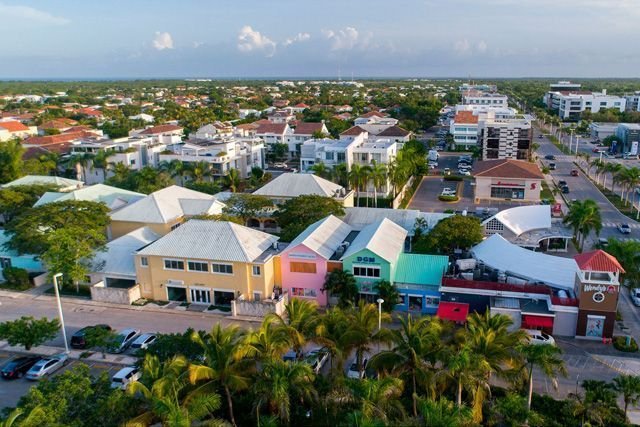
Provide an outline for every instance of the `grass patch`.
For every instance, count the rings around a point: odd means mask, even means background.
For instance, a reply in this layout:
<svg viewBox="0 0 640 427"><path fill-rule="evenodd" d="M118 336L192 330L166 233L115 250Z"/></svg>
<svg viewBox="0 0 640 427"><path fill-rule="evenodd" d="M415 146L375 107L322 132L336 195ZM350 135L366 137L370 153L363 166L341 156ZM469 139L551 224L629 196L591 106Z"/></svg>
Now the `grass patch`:
<svg viewBox="0 0 640 427"><path fill-rule="evenodd" d="M455 175L448 175L443 177L444 181L454 181L459 182L464 180L463 176Z"/></svg>
<svg viewBox="0 0 640 427"><path fill-rule="evenodd" d="M440 201L449 202L456 202L460 199L459 198L458 196L450 195L451 196L443 195L439 195L438 198Z"/></svg>
<svg viewBox="0 0 640 427"><path fill-rule="evenodd" d="M416 175L412 184L406 192L399 206L399 209L406 209L410 201L418 187L422 181L423 176L422 175L418 175L417 177Z"/></svg>
<svg viewBox="0 0 640 427"><path fill-rule="evenodd" d="M630 343L627 347L626 341L627 343L627 336L616 336L613 340L613 346L618 350L624 352L638 352L638 346L634 338L630 336Z"/></svg>
<svg viewBox="0 0 640 427"><path fill-rule="evenodd" d="M15 284L8 282L5 281L0 283L0 289L13 291L22 292L30 289L34 287L29 283Z"/></svg>
<svg viewBox="0 0 640 427"><path fill-rule="evenodd" d="M83 298L91 298L90 287L86 285L79 285L79 292L76 292L76 286L71 286L63 285L60 290L60 295L65 296ZM55 291L53 285L43 293L50 295L55 295Z"/></svg>
<svg viewBox="0 0 640 427"><path fill-rule="evenodd" d="M598 184L596 185L605 197L623 214L631 219L636 220L637 216L637 212L633 209L631 201L627 205L618 194L614 193Z"/></svg>
<svg viewBox="0 0 640 427"><path fill-rule="evenodd" d="M556 137L552 135L548 135L547 138L561 151L565 154L571 154L568 148L559 141Z"/></svg>
<svg viewBox="0 0 640 427"><path fill-rule="evenodd" d="M547 182L543 181L542 182L542 189L540 193L540 197L542 200L546 200L555 201L555 199L554 195Z"/></svg>

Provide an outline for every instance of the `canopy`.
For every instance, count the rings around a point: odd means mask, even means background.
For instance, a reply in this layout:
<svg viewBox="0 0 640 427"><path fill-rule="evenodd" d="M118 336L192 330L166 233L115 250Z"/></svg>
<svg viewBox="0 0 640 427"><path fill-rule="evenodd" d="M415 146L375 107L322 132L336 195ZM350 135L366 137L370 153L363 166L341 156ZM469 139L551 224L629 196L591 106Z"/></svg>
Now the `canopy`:
<svg viewBox="0 0 640 427"><path fill-rule="evenodd" d="M439 318L445 320L450 320L457 323L465 323L469 310L469 304L465 303L449 302L441 301L439 304L436 315Z"/></svg>
<svg viewBox="0 0 640 427"><path fill-rule="evenodd" d="M523 326L531 328L553 328L553 317L541 316L523 315L523 321L522 319Z"/></svg>

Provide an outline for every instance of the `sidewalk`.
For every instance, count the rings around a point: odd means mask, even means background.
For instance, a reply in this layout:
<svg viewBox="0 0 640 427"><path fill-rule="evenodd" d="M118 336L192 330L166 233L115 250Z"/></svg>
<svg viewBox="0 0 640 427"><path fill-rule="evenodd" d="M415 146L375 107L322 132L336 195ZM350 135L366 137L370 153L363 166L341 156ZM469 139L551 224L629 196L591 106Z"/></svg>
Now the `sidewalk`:
<svg viewBox="0 0 640 427"><path fill-rule="evenodd" d="M99 362L129 366L137 363L138 359L132 356L106 353L103 359L101 352L89 352L86 350L70 350L69 355L69 359L88 361ZM0 341L0 350L9 352L25 354L30 354L42 356L50 356L55 354L64 353L64 348L55 347L42 345L42 346L35 347L28 351L21 347L11 346L5 341ZM81 354L90 354L90 356L82 358Z"/></svg>
<svg viewBox="0 0 640 427"><path fill-rule="evenodd" d="M600 341L580 339L556 337L556 341L560 344L565 353L586 353L592 356L602 356L619 358L623 358L631 360L637 360L640 365L640 353L629 353L620 351L614 348L612 344L604 344Z"/></svg>

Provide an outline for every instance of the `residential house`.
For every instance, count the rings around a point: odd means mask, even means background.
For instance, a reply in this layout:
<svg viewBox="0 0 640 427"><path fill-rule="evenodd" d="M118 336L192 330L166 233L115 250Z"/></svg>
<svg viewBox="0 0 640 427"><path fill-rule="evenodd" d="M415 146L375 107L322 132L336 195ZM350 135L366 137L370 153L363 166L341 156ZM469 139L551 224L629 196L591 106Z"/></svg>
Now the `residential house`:
<svg viewBox="0 0 640 427"><path fill-rule="evenodd" d="M267 123L261 122L258 126L255 132L255 136L262 139L269 150L271 150L274 144L286 144L288 136L292 134L292 130L287 123ZM288 154L293 157L295 154L295 149L292 153L291 149Z"/></svg>
<svg viewBox="0 0 640 427"><path fill-rule="evenodd" d="M108 207L111 212L118 210L145 197L145 194L135 192L123 189L102 184L97 184L85 187L66 192L45 192L33 206L36 207L51 203L72 200L78 200L104 203Z"/></svg>
<svg viewBox="0 0 640 427"><path fill-rule="evenodd" d="M46 269L39 255L29 254L19 254L17 251L9 249L5 246L9 241L9 235L4 230L0 230L0 280L4 280L2 273L4 269L10 267L21 268L32 274L45 272Z"/></svg>
<svg viewBox="0 0 640 427"><path fill-rule="evenodd" d="M78 124L78 122L74 120L66 118L58 118L41 123L38 127L38 135L45 135L47 130L54 130L58 131L62 133L66 131L70 128Z"/></svg>
<svg viewBox="0 0 640 427"><path fill-rule="evenodd" d="M129 117L130 120L139 120L149 124L154 122L155 120L154 116L148 114L142 113L141 114L130 116Z"/></svg>
<svg viewBox="0 0 640 427"><path fill-rule="evenodd" d="M276 205L281 204L293 198L304 195L316 195L333 198L341 203L345 207L353 206L354 193L337 184L315 175L304 173L283 173L254 192L253 194L263 196L272 200Z"/></svg>
<svg viewBox="0 0 640 427"><path fill-rule="evenodd" d="M85 184L81 181L62 177L39 175L27 175L13 181L1 185L0 187L4 188L17 186L36 185L50 185L57 186L60 192L68 192L76 190L80 188Z"/></svg>
<svg viewBox="0 0 640 427"><path fill-rule="evenodd" d="M296 119L295 115L288 110L276 110L266 115L268 122L275 124L285 124L293 122Z"/></svg>
<svg viewBox="0 0 640 427"><path fill-rule="evenodd" d="M114 212L110 213L111 221L108 232L109 238L114 239L141 227L148 226L155 234L165 235L182 225L188 218L199 215L212 215L221 213L224 204L216 200L213 196L174 185L155 192Z"/></svg>
<svg viewBox="0 0 640 427"><path fill-rule="evenodd" d="M37 128L32 126L25 126L22 122L13 120L2 120L0 123L0 142L5 141L15 138L23 139L32 136L37 135Z"/></svg>
<svg viewBox="0 0 640 427"><path fill-rule="evenodd" d="M145 298L168 301L179 301L205 305L230 306L232 301L244 299L251 301L269 300L274 293L278 271L274 257L279 251L277 243L278 237L230 222L199 220L190 220L179 228L159 239L137 252L135 259L137 280L141 288L141 295Z"/></svg>
<svg viewBox="0 0 640 427"><path fill-rule="evenodd" d="M300 148L304 141L313 138L314 134L322 134L328 137L329 132L324 122L297 122L291 133L287 135L286 142L289 148L288 149L291 156L300 157Z"/></svg>
<svg viewBox="0 0 640 427"><path fill-rule="evenodd" d="M184 134L184 129L180 126L169 124L163 124L140 130L134 130L130 131L129 136L134 137L136 136L149 137L153 138L158 144L171 145L180 143Z"/></svg>

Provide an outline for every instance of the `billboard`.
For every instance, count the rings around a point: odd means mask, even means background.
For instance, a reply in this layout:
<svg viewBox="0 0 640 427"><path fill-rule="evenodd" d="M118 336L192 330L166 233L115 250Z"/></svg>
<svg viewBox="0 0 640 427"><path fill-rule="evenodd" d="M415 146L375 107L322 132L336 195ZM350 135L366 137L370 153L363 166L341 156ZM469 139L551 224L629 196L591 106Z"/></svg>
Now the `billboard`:
<svg viewBox="0 0 640 427"><path fill-rule="evenodd" d="M638 141L632 141L631 144L630 148L629 155L633 156L637 156L638 154Z"/></svg>

